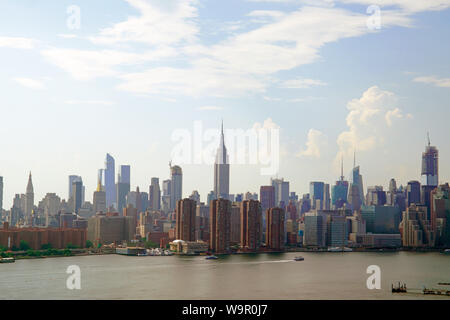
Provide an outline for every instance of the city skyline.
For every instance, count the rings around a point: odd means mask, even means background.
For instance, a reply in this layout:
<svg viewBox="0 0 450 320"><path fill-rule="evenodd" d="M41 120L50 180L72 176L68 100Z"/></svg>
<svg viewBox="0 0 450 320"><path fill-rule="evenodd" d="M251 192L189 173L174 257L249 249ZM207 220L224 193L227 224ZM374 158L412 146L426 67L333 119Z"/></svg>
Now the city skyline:
<svg viewBox="0 0 450 320"><path fill-rule="evenodd" d="M341 156L347 173L356 147L365 186L385 185L393 177L403 186L411 179L420 181L420 156L429 130L433 145L439 146L441 159L450 159L450 148L446 145L450 71L447 61L450 54L450 45L441 39L449 38L450 1L384 1L381 6L381 29L368 29L368 2L364 0L340 1L230 1L214 5L207 1L166 1L162 7L155 1L118 0L101 2L77 1L81 19L80 28L67 26L75 10L68 12L71 2L48 3L36 6L28 2L5 1L0 17L4 23L0 37L0 80L4 94L0 109L3 115L0 175L4 177L4 209L11 207L14 195L24 192L28 171L33 171L35 199L42 199L48 191L65 198L67 191L67 175L83 176L86 195L92 195L97 185L96 170L101 167L106 153L113 155L117 163L131 165L132 191L137 186L147 189L152 177L168 178L167 165L174 144L170 136L179 128L193 131L193 121L200 120L208 128L217 128L222 117L228 128L280 127L280 177L285 177L298 194L307 193L309 181L334 181L339 177ZM257 191L270 180L270 176L261 176L257 165L233 165L230 180L230 193ZM197 189L203 198L210 190L212 177L199 181L195 178L210 169L204 165L183 165L183 198ZM440 171L441 181L450 181L450 167L443 165ZM132 27L132 18L146 26L141 33ZM161 31L162 37L151 36L155 28ZM181 29L186 33L172 32Z"/></svg>
<svg viewBox="0 0 450 320"><path fill-rule="evenodd" d="M362 178L360 165L357 165L355 153L354 158L353 166L347 178L343 173L343 160L341 163L341 175L335 185L345 182L347 183L347 188L345 193L348 197L349 204L352 200L352 186L357 178L360 182L356 183L356 190L360 203L358 207L365 204L366 192L370 192L370 188L381 186L385 191L389 191L394 180L395 184L395 188L402 186L405 191L410 182L421 184L421 178L429 165L429 161L426 155L430 154L430 149L432 155L440 153L438 148L432 145L429 139L428 143L425 147L425 152L422 152L422 163L419 169L420 173L417 179L411 178L404 183L400 182L394 177L380 184L368 184L364 187L362 183ZM335 186L328 181L308 181L309 188L304 192L300 192L290 187L290 183L294 182L289 177L277 178L270 177L270 181L261 185L255 190L241 190L235 193L229 193L230 196L244 195L249 192L253 194L260 194L260 188L268 185L272 185L275 194L274 203L275 207L281 206L280 202L287 206L289 197L291 192L295 192L298 197L307 194L311 196L313 208L315 209L313 184L321 184L320 190L321 194L318 198L323 200L325 196L325 191L324 187L326 186L327 194L326 196L330 202L333 196L332 191ZM183 170L180 166L174 165L170 162L169 167L168 181L171 181L170 186L170 206L166 209L174 210L177 201L183 199L189 198L193 192L199 192L196 188L187 191L183 185L183 181L184 177ZM85 194L86 187L83 183L82 176L74 175L69 175L69 193L71 193L72 187L71 183L81 183L82 189L81 198L94 205L95 192L101 191L105 191L105 185L101 182L101 177L98 173L96 187L92 193L86 197ZM122 201L127 201L127 195L130 191L133 193L133 188L129 189L132 173L132 167L129 165L117 165L119 170L117 182L114 186L114 193L116 197L120 191L118 188L124 181L121 175L126 176L125 180L129 190L124 195L125 199ZM30 170L28 177L28 181L25 193L16 192L14 196L23 194L27 197L28 194L32 194L34 199L33 201L35 205L48 194L55 194L51 192L46 192L42 198L36 197L31 179L32 175ZM430 191L441 184L437 182L439 178L438 161L438 155L436 158L432 157L433 165L433 178L434 184L430 186ZM207 203L206 199L210 194L214 194L214 186L217 184L216 179L214 179L211 189L206 194L199 193L201 202ZM143 190L150 189L154 179L163 181L164 177L152 177L148 185L141 186L136 185L137 191L140 186ZM118 212L122 212L117 203L108 204L106 202L106 209L111 206L115 207ZM224 148L224 137L222 128L221 139L219 149ZM215 177L217 162L210 167ZM179 180L176 188L173 182L175 176L180 176ZM233 168L230 164L230 169L228 169L228 175L233 173ZM108 152L105 159L114 159ZM160 206L163 206L163 198L159 197ZM65 198L61 195L61 199L69 201L70 197ZM440 178L441 183L446 183L447 180ZM157 185L161 188L164 186L158 181ZM286 190L280 186L287 184ZM150 193L144 193L148 195L148 201L150 201ZM320 209L326 209L326 204L320 204L324 206ZM115 170L115 164L109 169ZM100 169L96 172L104 171L104 169ZM421 185L428 187L427 183ZM5 210L9 210L9 208L2 208ZM283 196L287 199L282 200ZM151 201L148 206L151 207ZM127 207L124 204L122 208ZM2 202L5 203L5 198Z"/></svg>

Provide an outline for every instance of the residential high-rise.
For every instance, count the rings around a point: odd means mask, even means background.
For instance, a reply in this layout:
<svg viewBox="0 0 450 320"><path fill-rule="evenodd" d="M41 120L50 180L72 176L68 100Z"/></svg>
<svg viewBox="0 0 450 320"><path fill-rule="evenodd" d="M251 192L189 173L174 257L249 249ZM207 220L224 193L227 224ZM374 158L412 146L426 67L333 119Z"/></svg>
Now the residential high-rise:
<svg viewBox="0 0 450 320"><path fill-rule="evenodd" d="M197 206L195 201L190 199L183 199L177 201L176 206L176 226L175 230L176 234L176 240L195 241L196 211Z"/></svg>
<svg viewBox="0 0 450 320"><path fill-rule="evenodd" d="M105 186L106 199L107 207L114 206L116 207L116 197L115 174L115 161L113 157L109 154L106 155L104 174Z"/></svg>
<svg viewBox="0 0 450 320"><path fill-rule="evenodd" d="M167 213L171 210L170 206L171 202L171 181L169 178L168 180L164 180L162 185L163 189L163 191L161 199L161 209L166 213Z"/></svg>
<svg viewBox="0 0 450 320"><path fill-rule="evenodd" d="M261 204L259 201L251 200L246 200L241 202L240 209L240 224L241 230L240 243L240 247L245 250L255 251L258 250L261 244L262 236L261 232L262 230L262 213Z"/></svg>
<svg viewBox="0 0 450 320"><path fill-rule="evenodd" d="M229 159L225 145L224 141L223 122L222 123L220 141L219 147L217 150L215 162L214 167L214 192L216 199L222 198L225 199L229 199L229 180L230 172Z"/></svg>
<svg viewBox="0 0 450 320"><path fill-rule="evenodd" d="M149 207L153 210L160 210L161 206L161 192L159 182L159 178L151 178L151 184L149 188Z"/></svg>
<svg viewBox="0 0 450 320"><path fill-rule="evenodd" d="M25 208L24 213L27 221L31 226L31 221L32 213L34 206L34 191L32 181L32 177L31 172L30 172L28 181L26 189L25 200Z"/></svg>
<svg viewBox="0 0 450 320"><path fill-rule="evenodd" d="M230 249L230 226L231 206L231 202L227 199L220 198L215 200L211 201L210 208L210 241L209 246L212 251L218 253L228 253Z"/></svg>
<svg viewBox="0 0 450 320"><path fill-rule="evenodd" d="M276 208L271 208L266 211L266 248L274 250L281 250L284 248L285 240L285 212L282 208L274 207Z"/></svg>
<svg viewBox="0 0 450 320"><path fill-rule="evenodd" d="M60 207L61 200L59 196L58 196L54 193L47 193L42 202L44 212L45 220L45 225L46 227L50 226L52 218L56 217L57 214Z"/></svg>
<svg viewBox="0 0 450 320"><path fill-rule="evenodd" d="M173 210L175 209L177 201L182 199L182 171L181 167L177 166L172 166L170 165L171 176L170 191L170 209Z"/></svg>

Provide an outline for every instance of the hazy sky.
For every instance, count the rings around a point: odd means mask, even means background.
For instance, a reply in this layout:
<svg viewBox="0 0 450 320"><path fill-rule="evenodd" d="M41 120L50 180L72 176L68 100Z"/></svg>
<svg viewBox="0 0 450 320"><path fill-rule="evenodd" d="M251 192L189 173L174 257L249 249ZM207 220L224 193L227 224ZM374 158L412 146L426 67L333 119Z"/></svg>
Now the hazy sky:
<svg viewBox="0 0 450 320"><path fill-rule="evenodd" d="M4 178L4 209L10 209L14 193L25 193L28 171L32 170L36 204L47 192L54 192L67 199L69 174L81 175L86 186L86 198L91 201L96 184L97 170L103 166L107 151L115 157L116 165L131 164L132 187L147 191L152 176L168 179L168 166L175 143L171 138L173 133L183 128L193 133L194 121L200 121L205 129L218 129L222 118L226 129L245 129L263 127L280 129L280 176L290 181L292 190L300 194L307 192L309 181L318 180L334 183L340 174L339 158L343 155L346 176L350 172L355 147L365 185L387 185L392 176L401 184L420 177L421 152L425 149L427 130L440 152L440 182L450 181L450 146L448 142L450 113L450 0L229 0L225 1L201 0L76 0L68 1L2 0L0 14L0 52L1 124L0 173ZM261 184L268 184L270 176L261 175L258 165L233 165L231 169L231 193L256 192ZM186 197L196 188L204 199L213 186L213 167L205 164L183 164L184 181L183 193ZM375 9L369 5L379 5L380 13Z"/></svg>

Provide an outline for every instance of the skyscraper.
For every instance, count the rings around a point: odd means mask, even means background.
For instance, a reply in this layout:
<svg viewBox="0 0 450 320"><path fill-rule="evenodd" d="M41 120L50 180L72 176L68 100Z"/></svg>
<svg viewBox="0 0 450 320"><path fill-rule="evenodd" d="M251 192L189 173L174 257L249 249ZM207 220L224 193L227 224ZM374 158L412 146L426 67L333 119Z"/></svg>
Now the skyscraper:
<svg viewBox="0 0 450 320"><path fill-rule="evenodd" d="M109 154L106 155L104 174L105 184L106 201L107 207L109 207L113 205L116 206L116 190L115 181L115 161L113 157Z"/></svg>
<svg viewBox="0 0 450 320"><path fill-rule="evenodd" d="M159 178L151 178L151 184L149 188L149 205L152 210L160 210L161 196L161 192L159 182Z"/></svg>
<svg viewBox="0 0 450 320"><path fill-rule="evenodd" d="M261 186L260 189L260 196L261 206L264 213L267 209L275 207L275 190L274 186Z"/></svg>
<svg viewBox="0 0 450 320"><path fill-rule="evenodd" d="M324 209L324 196L325 184L322 182L310 182L310 196L312 200L312 208L320 210Z"/></svg>
<svg viewBox="0 0 450 320"><path fill-rule="evenodd" d="M408 208L411 204L417 204L417 205L421 204L421 186L419 181L409 181L407 185L406 192L406 199Z"/></svg>
<svg viewBox="0 0 450 320"><path fill-rule="evenodd" d="M124 207L126 207L126 197L128 193L129 191L130 193L130 166L128 165L121 165L120 167L120 171L118 175L118 179L116 187L116 194L117 206L118 212L122 212Z"/></svg>
<svg viewBox="0 0 450 320"><path fill-rule="evenodd" d="M241 229L240 244L241 248L252 251L258 250L261 244L262 234L261 235L262 227L262 214L261 205L259 201L251 200L246 200L241 202L240 209L240 225Z"/></svg>
<svg viewBox="0 0 450 320"><path fill-rule="evenodd" d="M274 188L275 196L275 206L286 207L289 201L289 182L285 181L282 177L282 179L271 179L271 184Z"/></svg>
<svg viewBox="0 0 450 320"><path fill-rule="evenodd" d="M231 202L227 199L220 198L212 201L210 207L210 249L217 253L225 253L229 252L230 246L230 226L231 206Z"/></svg>
<svg viewBox="0 0 450 320"><path fill-rule="evenodd" d="M341 163L341 176L340 178L332 188L331 193L331 206L337 209L342 208L345 203L347 202L349 185L348 181L345 181L345 178L343 174L343 160Z"/></svg>
<svg viewBox="0 0 450 320"><path fill-rule="evenodd" d="M101 176L99 173L98 179L97 188L93 195L93 207L94 213L102 212L105 213L107 208L106 205L106 194L103 188L101 181Z"/></svg>
<svg viewBox="0 0 450 320"><path fill-rule="evenodd" d="M182 171L181 167L177 166L172 166L170 165L171 176L170 191L170 209L173 210L175 209L177 201L182 199Z"/></svg>
<svg viewBox="0 0 450 320"><path fill-rule="evenodd" d="M364 196L363 181L362 176L360 173L360 167L356 165L356 158L354 158L354 166L350 175L351 176L349 192L348 197L348 203L351 205L352 209L358 211L364 203Z"/></svg>
<svg viewBox="0 0 450 320"><path fill-rule="evenodd" d="M177 240L191 241L195 241L196 210L196 201L189 199L183 199L177 201L176 206L176 229L175 227L176 235Z"/></svg>
<svg viewBox="0 0 450 320"><path fill-rule="evenodd" d="M428 145L426 148L425 152L422 153L422 172L421 170L422 178L422 186L432 186L437 187L439 182L438 175L438 151L436 147L431 145L430 141L428 136Z"/></svg>
<svg viewBox="0 0 450 320"><path fill-rule="evenodd" d="M216 199L222 198L225 199L229 199L229 176L230 174L229 159L225 145L224 141L223 122L222 123L220 141L219 147L217 150L215 162L214 167L214 192Z"/></svg>
<svg viewBox="0 0 450 320"><path fill-rule="evenodd" d="M31 225L31 219L32 213L34 206L34 191L32 181L32 177L31 172L30 172L26 190L25 199L25 216L29 224Z"/></svg>
<svg viewBox="0 0 450 320"><path fill-rule="evenodd" d="M285 213L283 209L275 207L277 208L271 208L266 211L266 247L273 250L280 250L284 248L285 240Z"/></svg>
<svg viewBox="0 0 450 320"><path fill-rule="evenodd" d="M75 180L72 184L72 195L71 197L73 202L73 206L74 212L78 214L80 207L81 209L82 203L82 198L83 188L82 181L80 180Z"/></svg>
<svg viewBox="0 0 450 320"><path fill-rule="evenodd" d="M67 199L70 199L72 197L73 193L73 184L76 180L77 181L81 180L81 177L77 175L69 175L68 180L69 184L68 197Z"/></svg>

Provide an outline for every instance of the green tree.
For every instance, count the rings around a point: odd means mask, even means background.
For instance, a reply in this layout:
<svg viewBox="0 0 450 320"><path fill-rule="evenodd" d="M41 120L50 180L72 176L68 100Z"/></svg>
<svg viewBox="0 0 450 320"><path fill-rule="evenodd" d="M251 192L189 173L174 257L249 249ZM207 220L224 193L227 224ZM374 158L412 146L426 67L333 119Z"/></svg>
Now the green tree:
<svg viewBox="0 0 450 320"><path fill-rule="evenodd" d="M45 250L52 249L52 245L49 243L45 244L44 243L41 247L41 250Z"/></svg>
<svg viewBox="0 0 450 320"><path fill-rule="evenodd" d="M26 251L30 249L31 248L29 244L27 244L29 243L23 240L21 240L19 245L19 249L22 251Z"/></svg>
<svg viewBox="0 0 450 320"><path fill-rule="evenodd" d="M92 241L88 240L87 239L85 246L87 248L92 248L93 246L93 245Z"/></svg>
<svg viewBox="0 0 450 320"><path fill-rule="evenodd" d="M144 245L145 247L145 248L149 249L150 248L155 248L159 247L157 243L150 241L146 241Z"/></svg>
<svg viewBox="0 0 450 320"><path fill-rule="evenodd" d="M79 247L75 245L71 244L73 243L68 243L66 247L66 249L78 249Z"/></svg>

